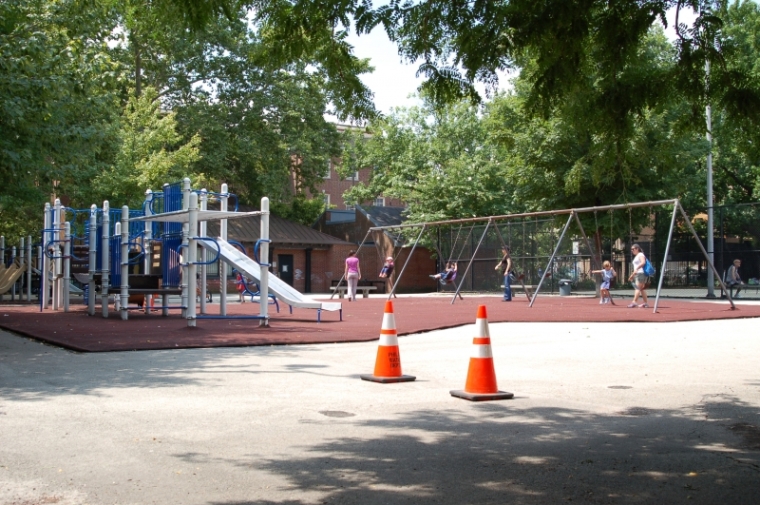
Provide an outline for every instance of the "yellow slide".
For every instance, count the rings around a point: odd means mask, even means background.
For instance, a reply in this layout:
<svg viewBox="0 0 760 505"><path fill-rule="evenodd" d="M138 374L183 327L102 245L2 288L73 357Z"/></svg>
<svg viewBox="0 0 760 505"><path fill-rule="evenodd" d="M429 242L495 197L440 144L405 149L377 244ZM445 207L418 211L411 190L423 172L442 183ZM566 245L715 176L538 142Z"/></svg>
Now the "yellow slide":
<svg viewBox="0 0 760 505"><path fill-rule="evenodd" d="M19 258L17 258L12 265L0 271L0 294L4 294L11 290L13 286L17 281L26 271L26 263Z"/></svg>

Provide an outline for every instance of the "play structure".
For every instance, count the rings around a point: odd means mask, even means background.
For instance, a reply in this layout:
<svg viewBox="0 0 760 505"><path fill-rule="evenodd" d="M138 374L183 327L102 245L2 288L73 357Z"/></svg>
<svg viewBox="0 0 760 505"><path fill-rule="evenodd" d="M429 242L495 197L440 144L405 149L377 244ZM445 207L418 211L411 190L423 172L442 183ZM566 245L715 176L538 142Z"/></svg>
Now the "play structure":
<svg viewBox="0 0 760 505"><path fill-rule="evenodd" d="M189 326L195 326L198 319L235 317L261 320L259 325L268 326L268 303L260 303L260 315L228 315L227 310L227 278L230 267L253 279L259 287L259 301L279 300L293 307L316 309L319 322L323 311L338 311L342 321L342 304L312 301L276 277L269 275L269 199L262 198L260 211L240 212L228 209L229 201L236 198L223 184L219 193L191 189L189 178L177 183L164 185L162 192L147 191L143 209L136 211L125 206L116 212L105 201L101 209L94 205L86 211L64 208L57 199L53 206L46 204L41 271L49 273L40 277L40 309L69 310L72 277L84 286L84 295L89 315L96 315L96 302L99 297L102 317L108 317L111 296L121 319L126 320L130 310L141 310L148 314L156 311L167 317L170 310L179 310ZM227 220L252 217L261 218L261 236L255 248L265 260L259 263L250 258L227 240ZM220 283L219 314L209 314L207 285L208 265L217 264ZM220 220L220 237L206 237L206 222ZM210 199L219 209L208 209ZM171 305L172 298L180 300L179 305Z"/></svg>
<svg viewBox="0 0 760 505"><path fill-rule="evenodd" d="M375 227L370 228L359 246L359 251L373 232L390 234L396 247L411 248L396 278L388 298L392 297L417 246L421 244L437 252L440 273L448 262L459 264L452 304L459 298L466 283L483 285L486 290L499 290L499 275L494 275L494 266L501 257L501 250L505 245L511 249L516 281L530 294L530 306L533 306L546 283L556 281L561 294L569 294L571 284L581 277L594 288L595 281L589 272L600 269L604 260L611 261L618 270L618 277L626 279L631 267L630 244L641 242L647 257L657 268L652 280L657 282L657 292L653 309L656 313L665 278L672 272L674 256L686 256L674 248L674 230L681 230L677 243L682 247L687 240L698 247L697 253L685 258L692 264L706 265L705 282L715 282L726 293L725 285L710 255L705 249L690 219L677 199L580 208ZM667 229L666 239L653 240L649 236L664 237ZM729 292L727 299L732 309L734 304Z"/></svg>

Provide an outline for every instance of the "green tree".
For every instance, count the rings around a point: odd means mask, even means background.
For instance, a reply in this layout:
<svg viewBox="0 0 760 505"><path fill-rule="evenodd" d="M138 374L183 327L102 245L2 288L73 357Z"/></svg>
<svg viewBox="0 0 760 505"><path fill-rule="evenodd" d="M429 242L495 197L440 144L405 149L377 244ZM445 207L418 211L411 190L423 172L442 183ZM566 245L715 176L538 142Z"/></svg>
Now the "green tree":
<svg viewBox="0 0 760 505"><path fill-rule="evenodd" d="M49 2L42 0L11 0L0 3L0 175L4 182L0 192L0 231L10 238L35 233L40 228L39 213L42 205L54 190L61 194L72 193L100 167L112 146L106 126L113 118L114 100L110 91L118 76L118 65L111 59L103 41L104 34L92 20L93 12L72 10L67 2Z"/></svg>
<svg viewBox="0 0 760 505"><path fill-rule="evenodd" d="M372 123L366 130L372 135L365 139L362 131L349 134L346 151L340 171L346 174L368 166L375 167L368 185L357 184L343 196L358 203L369 201L380 195L402 200L409 205L408 216L413 221L427 221L454 218L492 215L502 213L508 208L509 183L504 179L501 167L487 141L487 134L477 106L462 102L437 109L428 99L422 106L396 110L388 117Z"/></svg>
<svg viewBox="0 0 760 505"><path fill-rule="evenodd" d="M324 118L330 102L323 72L302 62L277 66L272 60L272 49L263 41L259 30L248 23L242 10L233 18L216 17L208 21L201 30L189 31L183 23L166 26L166 20L176 8L170 3L145 4L141 2L128 3L119 8L118 24L124 27L124 36L118 50L123 61L132 69L135 84L155 86L163 106L175 112L179 131L188 142L197 133L203 141L199 144L200 159L190 167L195 177L213 187L226 181L243 203L257 205L262 196L269 196L286 213L285 206L294 205L305 208L296 200L305 189L312 189L321 178L326 161L339 153L337 131Z"/></svg>
<svg viewBox="0 0 760 505"><path fill-rule="evenodd" d="M97 175L92 183L93 201L109 200L116 204L139 208L144 199L146 189L158 190L166 181L177 181L189 175L191 166L199 159L198 147L201 137L195 136L185 143L177 131L176 115L172 112L167 113L161 110L156 90L149 87L139 96L131 96L120 120L117 133L118 147L113 166Z"/></svg>
<svg viewBox="0 0 760 505"><path fill-rule="evenodd" d="M715 194L717 203L741 203L760 200L760 132L755 121L730 111L730 105L718 101L713 108L714 165L715 171ZM724 38L722 44L726 46L726 70L750 77L745 84L749 88L756 87L760 79L760 7L757 3L745 0L735 2L726 8L724 15L725 23L722 31Z"/></svg>

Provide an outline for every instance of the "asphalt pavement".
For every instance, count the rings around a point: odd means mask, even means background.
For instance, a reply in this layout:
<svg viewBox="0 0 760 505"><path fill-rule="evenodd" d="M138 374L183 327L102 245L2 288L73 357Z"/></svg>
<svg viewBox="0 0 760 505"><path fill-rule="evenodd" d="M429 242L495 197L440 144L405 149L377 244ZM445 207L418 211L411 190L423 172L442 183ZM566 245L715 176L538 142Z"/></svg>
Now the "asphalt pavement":
<svg viewBox="0 0 760 505"><path fill-rule="evenodd" d="M475 325L399 338L403 373L417 376L414 382L382 385L358 379L373 370L377 342L79 354L0 331L0 505L206 504L210 505L385 504L533 504L577 503L644 504L756 504L760 502L760 333L757 319L672 323L502 323L490 325L499 389L515 393L512 400L474 403L449 396L449 390L464 388Z"/></svg>

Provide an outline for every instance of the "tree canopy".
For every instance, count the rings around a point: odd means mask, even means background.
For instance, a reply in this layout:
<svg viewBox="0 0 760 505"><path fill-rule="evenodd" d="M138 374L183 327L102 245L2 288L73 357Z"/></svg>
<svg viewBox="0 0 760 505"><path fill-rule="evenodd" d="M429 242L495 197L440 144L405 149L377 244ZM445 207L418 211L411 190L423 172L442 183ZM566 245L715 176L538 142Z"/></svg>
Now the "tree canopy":
<svg viewBox="0 0 760 505"><path fill-rule="evenodd" d="M359 202L383 193L410 203L410 212L419 220L675 196L702 202L705 145L704 106L713 104L716 193L722 201L746 201L760 197L760 78L760 11L754 1L640 0L392 0L375 6L370 0L69 0L8 0L0 4L0 173L6 183L0 190L0 232L10 237L36 232L40 207L52 192L66 196L72 206L86 207L109 197L136 203L147 186L185 174L211 189L223 181L248 204L269 195L281 213L309 222L322 207L307 202L306 193L320 182L326 162L341 155L341 139L326 113L354 121L369 121L370 141L347 138L343 171L374 166L372 183L354 188L347 196ZM383 29L396 44L401 58L419 65L425 105L379 118L361 75L371 70L370 62L355 57L347 36ZM697 13L693 21L668 26L668 11ZM510 90L495 95L498 78L506 71L514 71ZM487 102L477 92L476 83L485 83Z"/></svg>

